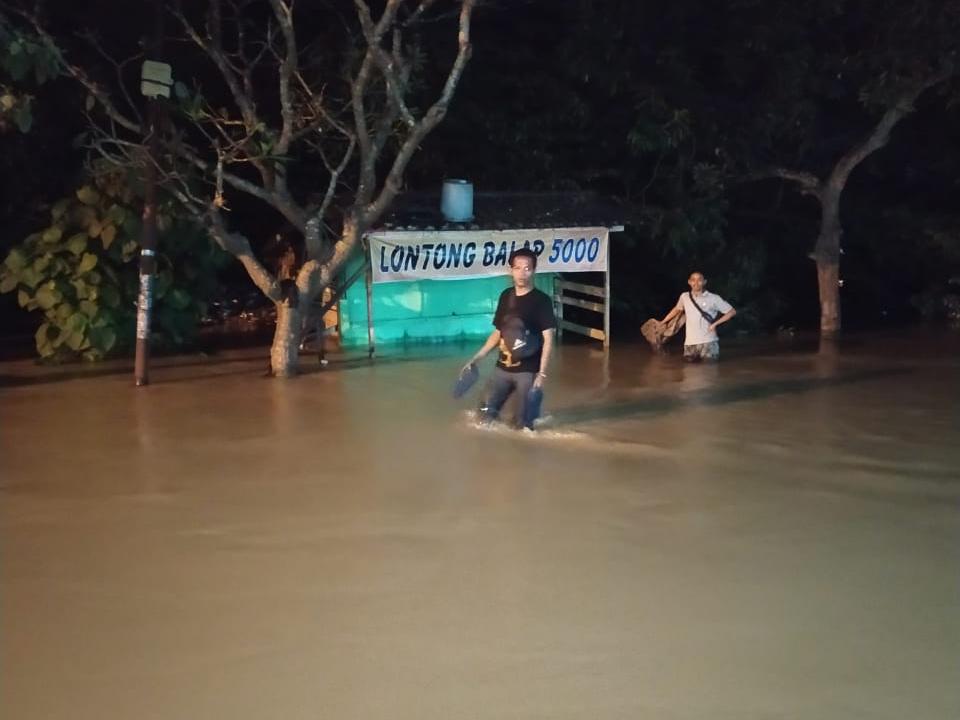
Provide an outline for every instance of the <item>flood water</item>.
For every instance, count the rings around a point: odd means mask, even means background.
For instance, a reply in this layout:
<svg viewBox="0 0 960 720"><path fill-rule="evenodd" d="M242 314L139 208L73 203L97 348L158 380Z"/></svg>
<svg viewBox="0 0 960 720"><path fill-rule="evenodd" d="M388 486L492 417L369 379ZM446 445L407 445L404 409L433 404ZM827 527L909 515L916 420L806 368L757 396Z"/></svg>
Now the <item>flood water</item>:
<svg viewBox="0 0 960 720"><path fill-rule="evenodd" d="M728 343L717 366L684 366L677 356L655 357L641 346L617 346L608 356L586 345L565 345L552 369L545 406L551 420L534 436L473 426L468 413L475 400L451 401L449 387L469 349L388 350L377 363L349 360L287 382L261 379L264 362L247 355L157 363L150 388L134 389L128 372L94 369L38 370L24 363L0 364L0 706L6 719L257 719L644 718L684 719L837 718L960 718L960 417L960 337L941 334L858 338L832 354L801 343Z"/></svg>

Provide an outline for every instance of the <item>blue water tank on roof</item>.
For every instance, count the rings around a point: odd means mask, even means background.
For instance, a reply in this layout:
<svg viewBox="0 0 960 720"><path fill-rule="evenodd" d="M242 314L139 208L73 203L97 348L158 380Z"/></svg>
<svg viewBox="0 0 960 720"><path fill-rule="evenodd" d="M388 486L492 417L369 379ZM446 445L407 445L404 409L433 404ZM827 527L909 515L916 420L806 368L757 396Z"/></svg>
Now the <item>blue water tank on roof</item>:
<svg viewBox="0 0 960 720"><path fill-rule="evenodd" d="M444 217L448 222L460 223L473 221L473 184L464 179L446 179L443 184L441 202L441 210Z"/></svg>

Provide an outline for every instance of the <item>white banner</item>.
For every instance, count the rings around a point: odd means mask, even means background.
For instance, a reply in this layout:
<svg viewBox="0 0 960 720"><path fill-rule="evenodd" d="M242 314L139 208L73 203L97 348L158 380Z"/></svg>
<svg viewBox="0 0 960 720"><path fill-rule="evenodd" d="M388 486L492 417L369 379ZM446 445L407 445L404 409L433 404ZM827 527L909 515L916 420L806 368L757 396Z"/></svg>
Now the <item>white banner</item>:
<svg viewBox="0 0 960 720"><path fill-rule="evenodd" d="M537 272L590 272L606 270L609 232L605 227L532 230L476 231L379 231L368 234L374 283L436 279L458 279L506 274L508 266L508 259L514 250L528 246L538 255Z"/></svg>

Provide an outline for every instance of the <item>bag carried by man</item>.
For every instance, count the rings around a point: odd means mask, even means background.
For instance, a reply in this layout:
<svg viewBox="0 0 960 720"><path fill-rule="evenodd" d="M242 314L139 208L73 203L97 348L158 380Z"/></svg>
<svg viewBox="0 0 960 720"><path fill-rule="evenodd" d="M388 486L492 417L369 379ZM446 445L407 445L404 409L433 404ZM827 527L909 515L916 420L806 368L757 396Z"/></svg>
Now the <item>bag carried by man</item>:
<svg viewBox="0 0 960 720"><path fill-rule="evenodd" d="M502 340L514 359L521 360L531 357L541 351L543 339L541 331L532 331L516 311L517 301L516 290L511 290L508 299L508 312L503 321L500 330Z"/></svg>

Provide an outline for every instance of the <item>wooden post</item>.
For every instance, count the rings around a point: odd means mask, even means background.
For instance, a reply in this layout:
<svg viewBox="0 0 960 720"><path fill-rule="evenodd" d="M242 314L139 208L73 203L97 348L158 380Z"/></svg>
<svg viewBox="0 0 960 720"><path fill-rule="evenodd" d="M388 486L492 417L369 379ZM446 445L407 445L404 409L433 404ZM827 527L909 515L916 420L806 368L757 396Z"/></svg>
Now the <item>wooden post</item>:
<svg viewBox="0 0 960 720"><path fill-rule="evenodd" d="M554 290L553 290L555 306L555 310L557 323L557 335L558 341L562 339L563 335L563 312L562 287L558 283L558 274L554 274L553 277Z"/></svg>
<svg viewBox="0 0 960 720"><path fill-rule="evenodd" d="M372 266L369 260L369 253L365 253L366 272L365 275L367 307L368 341L368 359L372 360L375 354L375 338L373 322L373 297Z"/></svg>
<svg viewBox="0 0 960 720"><path fill-rule="evenodd" d="M609 350L610 342L610 307L611 303L610 262L610 242L608 233L608 239L606 251L605 287L604 308L604 348Z"/></svg>

